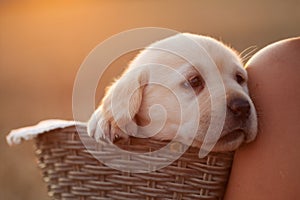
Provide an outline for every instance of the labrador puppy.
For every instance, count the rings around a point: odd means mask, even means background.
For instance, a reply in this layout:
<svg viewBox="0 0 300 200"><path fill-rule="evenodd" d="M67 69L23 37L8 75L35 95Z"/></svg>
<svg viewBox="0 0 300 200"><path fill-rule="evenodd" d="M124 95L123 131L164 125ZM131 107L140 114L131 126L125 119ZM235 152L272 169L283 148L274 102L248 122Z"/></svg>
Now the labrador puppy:
<svg viewBox="0 0 300 200"><path fill-rule="evenodd" d="M241 59L235 51L221 42L210 37L186 33L180 33L152 44L139 53L131 62L122 76L109 87L100 105L92 115L88 122L88 134L98 140L105 138L113 142L117 138L126 138L130 135L132 136L150 138L160 140L175 140L200 148L204 141L208 144L213 144L213 151L233 151L243 143L247 143L255 139L257 131L257 120L255 108L248 94L247 81L247 74L243 66Z"/></svg>

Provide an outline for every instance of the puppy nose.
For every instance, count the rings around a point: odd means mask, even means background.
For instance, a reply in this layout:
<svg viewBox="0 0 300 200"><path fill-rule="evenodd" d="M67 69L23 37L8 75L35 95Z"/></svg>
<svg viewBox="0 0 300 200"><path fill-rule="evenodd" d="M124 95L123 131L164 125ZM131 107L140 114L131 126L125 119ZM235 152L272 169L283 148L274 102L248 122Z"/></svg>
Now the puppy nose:
<svg viewBox="0 0 300 200"><path fill-rule="evenodd" d="M249 117L250 113L250 105L248 101L244 99L238 98L231 100L228 105L229 110L233 113L235 117L238 117L242 119L247 119Z"/></svg>

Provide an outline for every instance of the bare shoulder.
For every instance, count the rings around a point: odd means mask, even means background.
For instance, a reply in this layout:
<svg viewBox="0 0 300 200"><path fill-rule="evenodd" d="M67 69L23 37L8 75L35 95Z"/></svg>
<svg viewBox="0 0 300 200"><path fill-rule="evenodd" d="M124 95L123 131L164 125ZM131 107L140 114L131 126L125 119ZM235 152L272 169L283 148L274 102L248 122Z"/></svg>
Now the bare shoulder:
<svg viewBox="0 0 300 200"><path fill-rule="evenodd" d="M300 174L298 173L300 166L299 149L300 137L300 122L299 124L300 115L300 37L283 40L269 45L256 53L249 61L246 68L249 76L249 91L258 112L258 118L259 130L256 141L240 149L236 153L225 199L233 200L238 199L297 199L300 195Z"/></svg>
<svg viewBox="0 0 300 200"><path fill-rule="evenodd" d="M253 68L265 68L270 67L267 65L263 65L275 61L276 63L281 62L285 62L287 61L291 63L300 63L300 59L295 58L299 58L300 50L300 37L294 37L296 38L291 38L279 41L271 44L262 49L258 52L251 58L247 64L247 69L248 67L250 71Z"/></svg>

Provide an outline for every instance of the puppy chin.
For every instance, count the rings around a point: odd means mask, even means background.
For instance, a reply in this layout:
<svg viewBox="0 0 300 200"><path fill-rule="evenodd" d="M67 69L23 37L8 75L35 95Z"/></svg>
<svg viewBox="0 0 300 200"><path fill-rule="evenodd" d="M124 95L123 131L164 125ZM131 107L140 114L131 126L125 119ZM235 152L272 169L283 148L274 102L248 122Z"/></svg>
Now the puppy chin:
<svg viewBox="0 0 300 200"><path fill-rule="evenodd" d="M220 138L210 151L216 152L220 152L233 151L235 150L242 145L245 141L246 137L244 132L242 131L235 131L225 135ZM194 147L203 148L201 149L206 150L208 151L209 150L204 148L206 147L202 145L203 143L203 141L195 140L194 141L192 145ZM213 143L208 141L207 143L212 145Z"/></svg>
<svg viewBox="0 0 300 200"><path fill-rule="evenodd" d="M216 152L232 151L236 150L239 147L245 142L246 137L244 132L242 131L236 131L229 133L219 139L217 143L215 145L212 151Z"/></svg>

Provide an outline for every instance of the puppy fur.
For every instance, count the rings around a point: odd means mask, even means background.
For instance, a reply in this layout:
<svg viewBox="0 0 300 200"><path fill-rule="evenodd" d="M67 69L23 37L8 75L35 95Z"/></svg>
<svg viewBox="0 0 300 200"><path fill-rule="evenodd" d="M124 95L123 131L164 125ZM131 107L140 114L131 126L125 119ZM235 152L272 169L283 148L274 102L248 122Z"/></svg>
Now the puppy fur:
<svg viewBox="0 0 300 200"><path fill-rule="evenodd" d="M103 138L112 141L117 138L126 138L130 135L140 137L145 137L160 140L170 140L174 139L193 146L201 147L207 134L212 118L219 120L222 126L221 131L209 132L208 143L216 143L212 151L232 151L239 147L242 143L254 140L257 132L257 120L255 108L248 94L247 81L247 75L240 58L234 50L220 42L210 37L186 33L181 33L153 43L144 50L139 53L119 79L114 82L108 89L100 105L92 115L88 122L88 134L98 141ZM212 93L221 100L216 103L212 104ZM215 84L218 80L222 82L221 86ZM218 88L223 88L225 92L219 92ZM225 113L225 118L220 117Z"/></svg>

